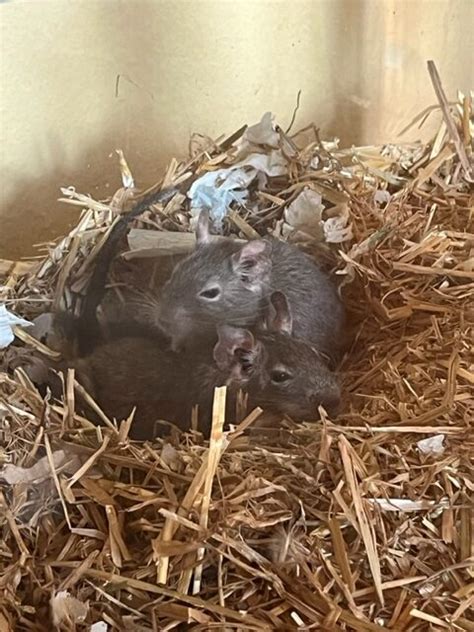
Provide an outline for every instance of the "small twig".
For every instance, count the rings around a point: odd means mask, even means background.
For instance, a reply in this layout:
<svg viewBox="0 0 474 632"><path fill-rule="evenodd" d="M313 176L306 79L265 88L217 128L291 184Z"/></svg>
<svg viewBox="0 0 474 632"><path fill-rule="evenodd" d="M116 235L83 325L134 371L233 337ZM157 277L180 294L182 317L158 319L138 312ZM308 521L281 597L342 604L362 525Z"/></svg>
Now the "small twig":
<svg viewBox="0 0 474 632"><path fill-rule="evenodd" d="M45 448L53 479L63 510L65 519L68 526L69 530L72 530L72 526L67 508L67 505L64 496L59 478L55 468L53 454L49 440L48 436L44 435Z"/></svg>
<svg viewBox="0 0 474 632"><path fill-rule="evenodd" d="M249 125L245 124L235 132L231 135L225 139L218 145L220 150L225 151L231 147L245 132L248 126Z"/></svg>
<svg viewBox="0 0 474 632"><path fill-rule="evenodd" d="M294 109L290 123L285 133L288 134L293 126L294 123L296 118L296 115L299 109L300 105L300 99L302 91L301 89L300 89L297 94L297 99L295 109Z"/></svg>
<svg viewBox="0 0 474 632"><path fill-rule="evenodd" d="M472 168L467 157L466 151L452 118L449 108L449 104L442 86L440 77L435 64L432 60L427 61L428 68L435 92L439 101L448 132L455 147L461 163L464 169L467 179L471 182L473 182Z"/></svg>
<svg viewBox="0 0 474 632"><path fill-rule="evenodd" d="M415 116L397 135L397 137L401 137L413 127L416 123L420 122L417 129L420 129L426 121L429 115L440 108L439 104L434 104L436 105L429 106ZM449 102L449 105L455 105L455 102Z"/></svg>

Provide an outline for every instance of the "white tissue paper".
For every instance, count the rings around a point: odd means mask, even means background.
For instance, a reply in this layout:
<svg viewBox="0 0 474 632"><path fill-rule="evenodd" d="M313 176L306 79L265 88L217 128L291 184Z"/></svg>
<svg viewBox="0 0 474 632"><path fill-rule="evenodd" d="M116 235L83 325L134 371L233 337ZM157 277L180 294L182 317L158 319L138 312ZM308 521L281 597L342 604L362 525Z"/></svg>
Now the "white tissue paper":
<svg viewBox="0 0 474 632"><path fill-rule="evenodd" d="M0 478L4 480L10 485L21 484L28 484L35 483L51 476L51 466L48 457L46 456L38 460L33 466L26 468L12 464L6 464L0 471ZM55 469L59 469L70 459L63 450L53 452L52 459Z"/></svg>
<svg viewBox="0 0 474 632"><path fill-rule="evenodd" d="M258 124L248 127L241 140L237 152L238 161L232 167L206 173L192 184L188 193L191 203L191 213L193 217L191 228L195 225L197 217L202 209L209 210L210 218L218 231L233 201L243 205L248 201L248 187L256 178L259 190L264 189L267 177L273 177L283 175L287 172L287 162L279 149L279 135L275 130L273 124L273 115L268 111ZM265 153L260 153L256 151L262 146L273 148Z"/></svg>
<svg viewBox="0 0 474 632"><path fill-rule="evenodd" d="M257 171L262 172L270 177L280 176L286 174L288 164L280 150L273 150L267 154L252 153L234 165L234 167L252 167Z"/></svg>
<svg viewBox="0 0 474 632"><path fill-rule="evenodd" d="M235 201L242 205L247 201L248 195L247 187L255 177L258 172L254 169L249 170L247 174L243 168L238 169L221 169L207 173L193 183L188 192L188 196L191 200L191 208L193 216L197 216L201 210L208 209L210 213L210 218L218 228L227 213L231 203Z"/></svg>
<svg viewBox="0 0 474 632"><path fill-rule="evenodd" d="M322 215L324 208L322 201L321 195L309 188L305 188L284 211L284 218L286 223L295 230L311 237L312 239L321 240L324 233Z"/></svg>
<svg viewBox="0 0 474 632"><path fill-rule="evenodd" d="M392 196L391 195L387 190L383 189L377 189L374 193L373 199L374 199L375 204L380 205L387 205L390 201Z"/></svg>
<svg viewBox="0 0 474 632"><path fill-rule="evenodd" d="M14 338L13 328L15 325L28 326L33 324L23 319L8 311L5 305L0 305L0 349L5 348L13 342Z"/></svg>
<svg viewBox="0 0 474 632"><path fill-rule="evenodd" d="M69 624L69 626L82 622L86 619L89 611L89 604L81 601L73 596L67 591L61 591L52 596L51 601L51 607L54 625L59 626L62 624Z"/></svg>
<svg viewBox="0 0 474 632"><path fill-rule="evenodd" d="M350 241L353 237L352 226L350 220L350 212L347 204L343 203L332 208L327 212L333 215L324 221L324 233L326 242L331 243L341 243L346 241Z"/></svg>
<svg viewBox="0 0 474 632"><path fill-rule="evenodd" d="M262 117L261 121L258 123L248 127L242 137L239 148L239 153L246 149L250 145L265 145L276 149L279 145L279 134L275 130L273 123L274 117L271 112L266 112Z"/></svg>
<svg viewBox="0 0 474 632"><path fill-rule="evenodd" d="M445 448L443 444L445 438L445 434L439 434L421 440L417 442L417 446L420 451L421 452L426 455L438 456L444 453Z"/></svg>
<svg viewBox="0 0 474 632"><path fill-rule="evenodd" d="M352 232L349 209L346 203L340 204L326 210L322 201L322 196L307 186L284 211L284 221L278 228L276 235L280 234L284 237L292 236L292 240L307 239L320 242L325 241L329 243L339 243L350 240L352 236ZM322 215L325 210L329 218L323 219Z"/></svg>

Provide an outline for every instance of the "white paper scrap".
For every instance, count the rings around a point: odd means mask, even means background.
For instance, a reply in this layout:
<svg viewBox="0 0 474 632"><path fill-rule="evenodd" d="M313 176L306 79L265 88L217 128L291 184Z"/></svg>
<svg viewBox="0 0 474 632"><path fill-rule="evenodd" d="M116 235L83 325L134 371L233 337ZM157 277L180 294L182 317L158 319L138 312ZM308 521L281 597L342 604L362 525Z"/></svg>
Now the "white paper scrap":
<svg viewBox="0 0 474 632"><path fill-rule="evenodd" d="M13 342L14 338L13 328L15 325L28 326L33 325L28 320L23 319L8 311L5 305L0 305L0 348L5 348Z"/></svg>
<svg viewBox="0 0 474 632"><path fill-rule="evenodd" d="M418 441L416 445L421 452L426 455L430 455L437 456L443 454L445 448L443 444L445 438L445 434L438 434Z"/></svg>

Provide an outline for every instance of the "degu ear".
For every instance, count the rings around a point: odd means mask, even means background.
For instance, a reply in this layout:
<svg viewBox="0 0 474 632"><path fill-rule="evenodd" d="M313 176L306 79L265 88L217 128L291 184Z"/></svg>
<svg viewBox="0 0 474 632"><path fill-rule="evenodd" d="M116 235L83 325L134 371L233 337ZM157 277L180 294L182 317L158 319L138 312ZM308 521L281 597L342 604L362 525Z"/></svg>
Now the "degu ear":
<svg viewBox="0 0 474 632"><path fill-rule="evenodd" d="M235 273L240 274L241 280L250 285L261 285L267 281L271 270L271 251L270 243L262 239L250 241L246 244L236 253L232 257L232 266Z"/></svg>
<svg viewBox="0 0 474 632"><path fill-rule="evenodd" d="M226 325L221 325L217 327L218 341L215 346L213 352L214 359L220 370L227 370L238 365L242 367L245 363L247 369L258 349L258 345L252 333L245 329L237 328Z"/></svg>
<svg viewBox="0 0 474 632"><path fill-rule="evenodd" d="M270 297L270 305L267 314L266 322L268 330L275 332L291 335L292 333L292 316L290 307L286 296L280 291L274 291Z"/></svg>
<svg viewBox="0 0 474 632"><path fill-rule="evenodd" d="M210 218L208 210L201 210L196 227L196 240L197 246L209 243L212 240L212 236L210 232Z"/></svg>

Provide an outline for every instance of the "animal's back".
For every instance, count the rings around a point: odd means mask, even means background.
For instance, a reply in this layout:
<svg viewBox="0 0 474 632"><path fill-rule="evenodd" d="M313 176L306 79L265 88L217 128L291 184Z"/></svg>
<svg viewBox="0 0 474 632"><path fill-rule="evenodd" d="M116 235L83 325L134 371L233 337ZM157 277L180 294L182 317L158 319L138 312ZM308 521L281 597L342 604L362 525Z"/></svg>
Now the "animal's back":
<svg viewBox="0 0 474 632"><path fill-rule="evenodd" d="M152 340L138 337L122 339L107 343L99 347L88 357L80 360L77 364L78 380L88 389L107 415L120 419L126 418L136 405L137 409L131 435L135 438L151 438L153 421L162 419L176 423L183 428L188 427L192 406L199 401L192 401L197 395L195 388L191 388L192 384L193 368L189 360L162 349Z"/></svg>

